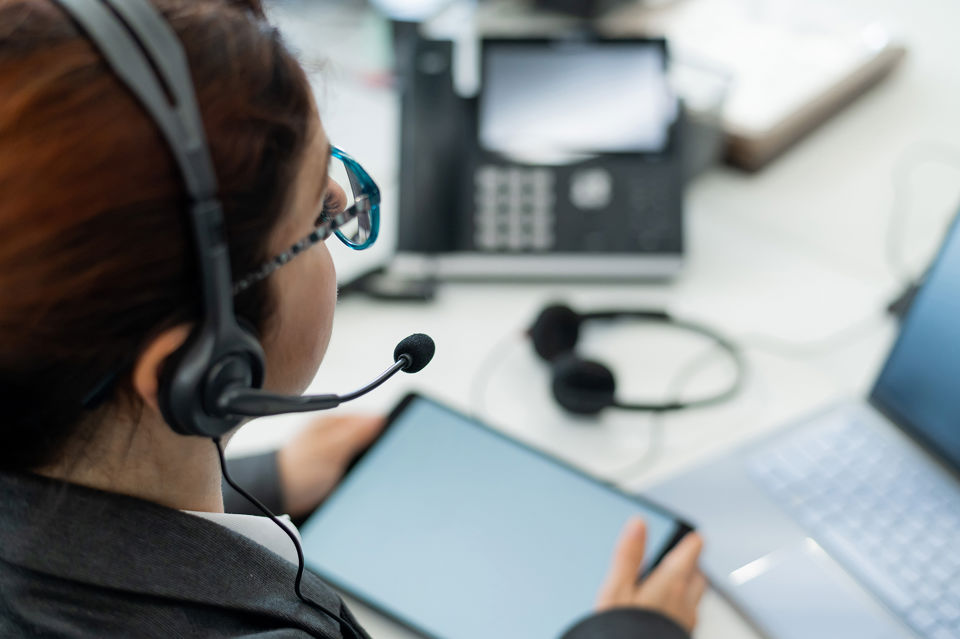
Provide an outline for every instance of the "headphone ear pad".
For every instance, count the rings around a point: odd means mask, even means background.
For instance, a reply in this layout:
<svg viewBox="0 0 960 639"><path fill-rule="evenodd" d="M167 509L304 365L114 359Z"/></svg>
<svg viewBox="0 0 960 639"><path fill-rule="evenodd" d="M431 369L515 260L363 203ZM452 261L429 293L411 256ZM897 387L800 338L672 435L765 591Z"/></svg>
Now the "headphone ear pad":
<svg viewBox="0 0 960 639"><path fill-rule="evenodd" d="M610 369L598 362L581 359L571 355L555 362L553 368L552 391L557 402L569 412L582 415L595 415L605 408L615 404L615 378Z"/></svg>
<svg viewBox="0 0 960 639"><path fill-rule="evenodd" d="M174 397L174 378L181 367L184 359L189 350L190 341L194 336L190 335L185 343L170 355L166 359L161 366L158 382L158 388L157 399L161 414L174 431L182 434L182 429L176 417L178 411L174 409L173 403L177 401Z"/></svg>
<svg viewBox="0 0 960 639"><path fill-rule="evenodd" d="M552 361L559 356L573 351L578 340L581 321L581 316L570 308L564 305L553 305L544 308L528 331L535 350L540 357L547 361Z"/></svg>
<svg viewBox="0 0 960 639"><path fill-rule="evenodd" d="M259 343L254 336L238 327L219 337L206 326L192 333L183 345L168 357L161 367L158 386L158 404L165 421L177 434L210 437L222 436L242 421L240 417L220 414L213 408L225 387L239 385L246 388L260 388L263 380L265 356Z"/></svg>

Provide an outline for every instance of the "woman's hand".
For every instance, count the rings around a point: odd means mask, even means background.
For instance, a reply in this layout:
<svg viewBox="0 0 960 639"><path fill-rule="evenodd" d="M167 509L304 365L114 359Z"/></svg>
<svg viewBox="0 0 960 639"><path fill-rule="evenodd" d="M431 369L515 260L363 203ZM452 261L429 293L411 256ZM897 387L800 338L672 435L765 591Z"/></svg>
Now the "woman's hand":
<svg viewBox="0 0 960 639"><path fill-rule="evenodd" d="M642 520L634 519L627 524L615 551L611 569L598 597L597 606L599 611L613 608L638 607L657 611L672 619L689 633L696 624L696 609L708 583L696 565L703 545L702 539L697 533L689 533L670 551L646 579L637 584L637 578L641 571L646 539L646 527Z"/></svg>
<svg viewBox="0 0 960 639"><path fill-rule="evenodd" d="M343 475L349 462L360 452L372 443L381 432L385 423L382 417L354 415L318 418L299 433L278 452L278 462L281 490L284 500L285 510L294 518L306 516L332 491Z"/></svg>

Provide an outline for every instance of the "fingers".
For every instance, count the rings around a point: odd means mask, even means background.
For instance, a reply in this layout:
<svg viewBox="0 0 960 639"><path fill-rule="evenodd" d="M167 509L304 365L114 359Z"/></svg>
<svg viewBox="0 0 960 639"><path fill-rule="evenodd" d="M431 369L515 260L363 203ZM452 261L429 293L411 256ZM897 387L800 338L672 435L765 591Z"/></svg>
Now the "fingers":
<svg viewBox="0 0 960 639"><path fill-rule="evenodd" d="M686 535L664 558L649 577L649 581L686 582L697 573L697 565L703 546L702 536L692 531Z"/></svg>
<svg viewBox="0 0 960 639"><path fill-rule="evenodd" d="M625 526L616 547L609 572L598 599L598 605L603 606L617 605L621 593L629 594L635 586L642 565L646 542L646 526L642 519L633 518Z"/></svg>
<svg viewBox="0 0 960 639"><path fill-rule="evenodd" d="M665 556L663 560L645 580L637 584L645 552L646 530L643 520L633 519L626 526L617 545L608 577L601 590L597 603L598 610L624 606L644 608L657 611L672 619L689 632L695 627L698 604L707 586L707 582L697 565L703 545L702 539L697 533L689 533Z"/></svg>
<svg viewBox="0 0 960 639"><path fill-rule="evenodd" d="M611 580L621 585L633 587L636 583L644 557L646 541L646 526L644 520L637 518L633 518L626 525L616 548L610 573Z"/></svg>

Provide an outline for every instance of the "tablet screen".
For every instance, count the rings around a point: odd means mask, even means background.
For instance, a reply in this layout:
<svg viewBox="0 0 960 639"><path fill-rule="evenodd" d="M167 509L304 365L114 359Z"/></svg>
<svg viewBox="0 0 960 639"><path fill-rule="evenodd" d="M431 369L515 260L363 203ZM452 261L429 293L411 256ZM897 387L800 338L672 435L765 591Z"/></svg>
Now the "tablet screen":
<svg viewBox="0 0 960 639"><path fill-rule="evenodd" d="M654 560L674 540L683 525L658 507L611 489L446 407L418 396L410 396L396 412L384 434L357 463L331 497L302 527L303 547L310 568L340 588L424 634L451 639L545 639L555 637L592 609L622 527L631 515L643 515L648 525L647 560Z"/></svg>

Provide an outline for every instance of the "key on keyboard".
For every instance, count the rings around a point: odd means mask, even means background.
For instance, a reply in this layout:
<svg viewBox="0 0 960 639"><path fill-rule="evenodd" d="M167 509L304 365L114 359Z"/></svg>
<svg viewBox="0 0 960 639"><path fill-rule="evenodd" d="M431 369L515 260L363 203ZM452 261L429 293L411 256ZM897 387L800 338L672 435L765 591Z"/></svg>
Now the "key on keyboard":
<svg viewBox="0 0 960 639"><path fill-rule="evenodd" d="M860 422L835 420L800 429L756 453L749 461L749 473L832 555L921 636L930 639L960 639L960 488L925 459L890 443Z"/></svg>

